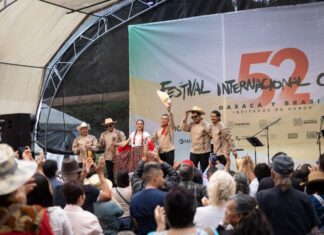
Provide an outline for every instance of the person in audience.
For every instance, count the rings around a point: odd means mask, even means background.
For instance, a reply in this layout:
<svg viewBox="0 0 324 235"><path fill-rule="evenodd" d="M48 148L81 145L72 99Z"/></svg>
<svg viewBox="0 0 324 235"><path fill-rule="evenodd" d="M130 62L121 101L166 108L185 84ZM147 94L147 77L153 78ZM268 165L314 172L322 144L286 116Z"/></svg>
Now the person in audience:
<svg viewBox="0 0 324 235"><path fill-rule="evenodd" d="M103 234L103 231L100 225L97 217L93 214L89 212L82 209L83 203L84 205L86 195L85 194L84 188L81 182L77 180L73 180L64 184L63 189L64 196L66 203L66 207L65 205L64 211L68 217L72 226L73 234L84 235L92 234L94 235L99 234Z"/></svg>
<svg viewBox="0 0 324 235"><path fill-rule="evenodd" d="M163 191L167 191L172 187L178 184L179 182L179 177L177 173L168 163L164 162L160 159L158 154L154 153L153 155L154 159L150 160L147 158L139 162L138 166L131 179L132 192L134 194L144 189L145 187L145 183L142 177L145 164L146 164L150 162L155 162L159 164L162 169L163 173L164 181L164 185L162 188Z"/></svg>
<svg viewBox="0 0 324 235"><path fill-rule="evenodd" d="M131 200L130 210L132 218L135 218L137 226L137 230L139 235L145 235L149 232L156 230L156 224L154 218L154 210L157 205L163 206L166 192L160 190L164 185L163 171L160 164L151 162L145 164L142 177L146 188L134 194Z"/></svg>
<svg viewBox="0 0 324 235"><path fill-rule="evenodd" d="M120 204L116 201L114 197L112 197L112 200L105 202L96 202L92 205L94 205L94 213L97 217L105 235L116 235L118 232L119 228L119 224L118 217L122 216L123 214L123 209Z"/></svg>
<svg viewBox="0 0 324 235"><path fill-rule="evenodd" d="M244 173L240 172L238 172L234 175L234 179L236 183L236 193L238 193L249 194L249 190L250 190L247 177Z"/></svg>
<svg viewBox="0 0 324 235"><path fill-rule="evenodd" d="M186 188L194 193L197 203L198 206L202 206L202 200L204 197L207 198L207 192L206 188L207 187L202 184L195 183L191 180L193 180L193 176L194 170L195 167L193 162L189 160L184 160L181 164L179 168L179 173L180 181L179 186L185 187Z"/></svg>
<svg viewBox="0 0 324 235"><path fill-rule="evenodd" d="M116 148L118 144L126 140L126 138L125 134L121 131L115 128L115 123L117 123L117 121L115 121L111 118L106 118L104 123L101 125L104 125L107 129L105 132L101 133L99 141L99 145L104 148L105 152L104 152L106 168L107 172L108 178L110 181L114 182L114 164L113 160L115 157L117 149Z"/></svg>
<svg viewBox="0 0 324 235"><path fill-rule="evenodd" d="M265 214L272 227L274 234L279 235L285 235L290 234L299 235L303 235L316 232L318 229L319 220L308 196L292 187L291 177L294 169L294 163L290 156L282 154L275 156L272 165L272 170L271 174L275 187L265 190L260 191L257 195L257 199L261 209Z"/></svg>
<svg viewBox="0 0 324 235"><path fill-rule="evenodd" d="M194 220L196 227L200 228L204 228L208 227L212 228L216 228L219 223L224 219L225 205L229 198L235 194L235 182L232 176L227 172L223 170L218 170L211 176L207 188L208 191L209 205L202 207L198 207L195 215Z"/></svg>
<svg viewBox="0 0 324 235"><path fill-rule="evenodd" d="M319 158L319 162L318 160L319 166L319 171L320 171L324 172L324 154L321 154Z"/></svg>
<svg viewBox="0 0 324 235"><path fill-rule="evenodd" d="M246 175L249 185L252 182L255 177L254 170L254 163L251 157L250 156L246 156L240 159L242 159L242 162L239 168L238 167L238 172L244 173Z"/></svg>
<svg viewBox="0 0 324 235"><path fill-rule="evenodd" d="M213 110L211 113L211 119L212 123L211 128L211 142L213 146L213 151L217 156L219 162L225 166L227 157L224 156L230 156L230 150L236 158L237 156L236 148L235 144L234 139L230 131L221 120L221 114L218 110Z"/></svg>
<svg viewBox="0 0 324 235"><path fill-rule="evenodd" d="M217 229L221 235L229 234L234 235L272 235L271 227L264 215L258 207L257 203L254 198L246 194L236 194L226 203L225 216L223 223L220 224ZM226 225L230 225L234 228L229 231L225 230Z"/></svg>
<svg viewBox="0 0 324 235"><path fill-rule="evenodd" d="M26 205L27 199L27 194L36 186L33 179L31 177L36 171L37 165L34 161L18 160L15 157L15 153L9 145L5 144L0 144L0 234L29 234L51 235L53 234L50 223L48 214L45 208L37 205L31 205L33 206Z"/></svg>
<svg viewBox="0 0 324 235"><path fill-rule="evenodd" d="M161 160L166 162L171 166L173 166L174 162L174 149L175 151L174 142L174 132L175 126L173 114L171 110L171 104L170 103L168 107L167 106L168 114L163 114L161 117L161 126L159 129L155 130L153 136L152 140L157 142L158 144L158 153L161 159Z"/></svg>
<svg viewBox="0 0 324 235"><path fill-rule="evenodd" d="M321 232L324 232L324 172L320 171L313 171L308 175L308 179L307 181L302 183L303 184L301 185L306 187L306 192L310 195L311 202L320 220L319 228Z"/></svg>
<svg viewBox="0 0 324 235"><path fill-rule="evenodd" d="M113 198L120 204L123 210L123 216L118 219L119 225L119 231L130 230L131 228L131 219L129 209L132 193L132 189L130 184L129 175L126 171L120 171L117 175L117 186L112 189Z"/></svg>
<svg viewBox="0 0 324 235"><path fill-rule="evenodd" d="M266 177L270 177L271 175L271 171L269 166L265 163L260 163L255 166L254 171L255 178L251 181L250 186L249 184L250 191L249 195L255 198L258 191L259 183L262 179Z"/></svg>
<svg viewBox="0 0 324 235"><path fill-rule="evenodd" d="M271 177L266 177L262 179L259 183L258 192L262 190L269 189L269 188L273 188L274 186L273 178L270 176ZM299 186L301 185L299 184L303 182L299 179L297 179L294 177L291 178L292 186L292 187L298 190L303 191L303 187ZM277 152L277 153L273 155L272 159L272 163L276 157L276 156L283 155L287 155L286 153L282 152Z"/></svg>
<svg viewBox="0 0 324 235"><path fill-rule="evenodd" d="M166 196L165 201L165 206L164 208L157 206L155 210L155 219L157 224L157 228L156 232L149 233L149 235L179 235L187 234L206 235L210 233L200 228L195 227L194 222L194 217L196 210L196 200L194 195L191 191L187 189L182 187L176 186L169 191ZM216 230L213 232L209 227L209 231L213 233L210 234L217 234ZM166 230L168 224L170 230Z"/></svg>
<svg viewBox="0 0 324 235"><path fill-rule="evenodd" d="M98 164L95 169L98 175L101 187L100 191L95 187L91 185L82 185L86 195L85 202L83 205L83 209L94 213L93 204L95 202L103 202L111 200L111 191L104 176L105 159L100 156ZM86 161L84 161L84 165L83 170L80 168L76 160L72 159L64 159L62 165L61 171L64 182L66 183L73 180L77 180L81 182L89 172L90 167ZM54 205L58 205L64 208L66 204L63 194L63 186L58 186L54 192Z"/></svg>
<svg viewBox="0 0 324 235"><path fill-rule="evenodd" d="M150 144L152 144L151 140L150 135L148 132L144 131L144 120L140 119L139 118L136 122L136 131L135 131L130 134L128 139L120 144L120 149L118 150L119 154L115 161L116 167L116 174L121 170L126 170L129 172L133 172L135 171L140 160L144 157L144 152L145 154L144 148ZM126 148L130 145L130 149Z"/></svg>
<svg viewBox="0 0 324 235"><path fill-rule="evenodd" d="M53 206L53 198L52 193L50 189L50 185L46 177L38 172L32 176L35 180L36 186L27 196L27 205L39 205L45 208L49 214L50 222L52 230L55 235L73 235L72 228L70 222L68 218L64 212L61 207Z"/></svg>
<svg viewBox="0 0 324 235"><path fill-rule="evenodd" d="M294 178L298 178L299 179L303 182L306 182L308 178L309 172L310 174L310 172L309 168L310 170L311 165L307 163L305 163L300 166L299 165L295 171L294 170L293 176Z"/></svg>
<svg viewBox="0 0 324 235"><path fill-rule="evenodd" d="M78 160L80 167L85 159L86 161L88 157L92 159L95 155L95 153L98 149L98 142L95 136L89 134L90 126L90 125L84 122L82 122L77 128L80 134L80 136L79 136L73 140L72 146L72 150L74 154L78 155Z"/></svg>
<svg viewBox="0 0 324 235"><path fill-rule="evenodd" d="M43 167L43 172L48 179L51 185L53 191L54 190L58 187L58 186L63 185L63 180L62 182L59 178L58 180L57 173L58 169L57 162L54 160L49 159L45 161Z"/></svg>
<svg viewBox="0 0 324 235"><path fill-rule="evenodd" d="M180 126L181 131L190 132L192 145L191 144L190 156L190 160L195 164L196 168L200 162L200 168L203 173L208 165L209 156L211 151L211 146L210 144L211 140L210 136L211 130L211 125L202 118L205 113L201 108L197 106L193 106L193 108L185 113L185 117L181 123ZM188 124L187 121L190 112L191 113L191 118L194 120Z"/></svg>

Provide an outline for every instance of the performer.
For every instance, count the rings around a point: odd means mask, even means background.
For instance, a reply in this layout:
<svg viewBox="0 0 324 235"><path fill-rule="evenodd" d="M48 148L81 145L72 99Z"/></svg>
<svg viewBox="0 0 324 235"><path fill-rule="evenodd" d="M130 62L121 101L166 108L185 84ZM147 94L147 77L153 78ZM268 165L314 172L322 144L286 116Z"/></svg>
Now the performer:
<svg viewBox="0 0 324 235"><path fill-rule="evenodd" d="M134 172L137 166L139 161L144 155L144 146L147 146L151 141L150 136L148 132L144 131L144 122L141 118L136 121L136 131L132 132L127 140L125 141L121 144L119 145L124 149L120 149L119 153L120 153L116 158L115 162L116 166L117 167L113 168L119 171L123 169L128 171L129 172ZM130 149L127 147L130 145Z"/></svg>
<svg viewBox="0 0 324 235"><path fill-rule="evenodd" d="M114 168L113 157L115 156L116 152L116 148L119 144L120 143L126 140L126 138L125 134L121 131L115 128L115 126L114 126L116 122L111 118L106 118L104 123L101 125L104 125L107 129L105 132L101 133L99 141L100 147L104 147L105 151L104 154L106 167L107 171L108 179L114 182L114 177L113 166Z"/></svg>
<svg viewBox="0 0 324 235"><path fill-rule="evenodd" d="M180 125L181 132L182 131L190 132L192 144L191 149L190 156L190 160L194 163L197 168L200 161L200 166L203 173L208 165L209 156L211 151L210 140L211 125L202 118L205 113L201 108L197 106L193 106L193 108L186 112L185 117ZM190 112L193 122L187 124L187 119Z"/></svg>
<svg viewBox="0 0 324 235"><path fill-rule="evenodd" d="M158 152L161 160L165 161L166 162L171 166L173 166L174 162L174 132L175 126L174 121L173 114L171 110L171 105L170 103L168 108L167 106L168 114L163 114L161 117L161 127L154 132L152 140L157 142L158 144Z"/></svg>
<svg viewBox="0 0 324 235"><path fill-rule="evenodd" d="M88 158L92 159L95 155L95 153L98 149L98 144L97 140L95 136L89 134L90 126L90 125L84 122L82 122L77 128L80 134L81 135L73 140L72 149L73 152L78 155L78 161L81 166L84 160Z"/></svg>
<svg viewBox="0 0 324 235"><path fill-rule="evenodd" d="M217 156L217 158L221 164L226 165L226 159L225 155L229 157L231 150L236 159L237 155L236 148L234 141L234 139L230 131L221 120L221 114L219 111L215 110L211 112L211 120L212 122L211 135L213 147L213 151Z"/></svg>

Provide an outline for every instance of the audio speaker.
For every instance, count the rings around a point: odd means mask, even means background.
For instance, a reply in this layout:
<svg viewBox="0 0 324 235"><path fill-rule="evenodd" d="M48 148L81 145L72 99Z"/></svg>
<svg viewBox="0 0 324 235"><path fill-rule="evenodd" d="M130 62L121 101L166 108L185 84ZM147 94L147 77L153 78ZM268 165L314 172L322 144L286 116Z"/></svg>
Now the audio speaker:
<svg viewBox="0 0 324 235"><path fill-rule="evenodd" d="M33 128L35 123L35 119L34 115L30 114L22 113L18 113L14 114L10 114L0 115L1 125L1 142L9 144L14 150L18 150L19 147L27 146L31 146L31 136Z"/></svg>

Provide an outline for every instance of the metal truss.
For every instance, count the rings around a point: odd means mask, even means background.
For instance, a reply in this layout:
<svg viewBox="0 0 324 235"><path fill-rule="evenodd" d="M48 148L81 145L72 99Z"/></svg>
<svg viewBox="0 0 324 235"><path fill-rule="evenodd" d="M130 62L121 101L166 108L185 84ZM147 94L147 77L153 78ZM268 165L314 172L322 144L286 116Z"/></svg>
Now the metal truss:
<svg viewBox="0 0 324 235"><path fill-rule="evenodd" d="M38 121L40 116L41 115L46 115L47 123L48 124L52 105L54 100L63 80L71 67L84 51L103 35L135 18L140 15L155 8L168 1L169 0L154 0L150 1L146 0L126 0L110 7L111 11L108 13L101 16L95 15L99 17L95 22L84 30L68 45L66 50L57 60L51 68L46 71L43 86L42 88L41 103L38 110ZM49 110L44 112L41 111L42 103L49 105ZM48 125L46 125L45 134L45 148L46 150L47 129Z"/></svg>
<svg viewBox="0 0 324 235"><path fill-rule="evenodd" d="M4 9L8 7L12 4L18 0L0 0L0 12L4 10Z"/></svg>
<svg viewBox="0 0 324 235"><path fill-rule="evenodd" d="M67 73L73 64L84 51L99 38L110 31L126 23L136 17L166 2L168 0L152 0L151 2L140 0L132 0L130 1L126 1L127 3L107 14L102 16L94 23L86 29L78 36L74 40L63 54L55 63L46 76L42 91L42 102L45 103L51 107L56 94L59 89L62 82Z"/></svg>

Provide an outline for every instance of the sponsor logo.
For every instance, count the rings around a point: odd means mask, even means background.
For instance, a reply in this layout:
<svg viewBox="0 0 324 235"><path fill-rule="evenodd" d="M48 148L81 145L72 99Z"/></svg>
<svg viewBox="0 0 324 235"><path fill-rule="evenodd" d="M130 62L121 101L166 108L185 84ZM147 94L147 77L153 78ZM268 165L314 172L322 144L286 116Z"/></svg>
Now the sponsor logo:
<svg viewBox="0 0 324 235"><path fill-rule="evenodd" d="M236 123L233 125L238 126L246 127L251 125L250 124L249 122L243 122L241 123Z"/></svg>
<svg viewBox="0 0 324 235"><path fill-rule="evenodd" d="M230 129L232 129L234 125L234 122L230 121L227 123L227 127Z"/></svg>
<svg viewBox="0 0 324 235"><path fill-rule="evenodd" d="M304 122L302 123L307 124L316 124L317 122L318 121L314 119L312 120L304 120Z"/></svg>
<svg viewBox="0 0 324 235"><path fill-rule="evenodd" d="M296 126L302 126L303 124L303 119L301 118L294 118L293 121L293 125Z"/></svg>
<svg viewBox="0 0 324 235"><path fill-rule="evenodd" d="M182 144L191 143L191 139L179 139L179 143Z"/></svg>
<svg viewBox="0 0 324 235"><path fill-rule="evenodd" d="M318 137L318 133L315 131L308 131L307 134L307 139L316 139Z"/></svg>
<svg viewBox="0 0 324 235"><path fill-rule="evenodd" d="M288 133L288 139L297 139L298 137L298 133Z"/></svg>

